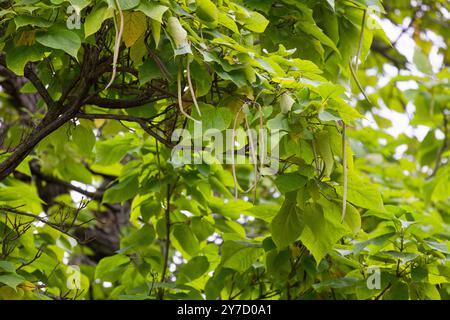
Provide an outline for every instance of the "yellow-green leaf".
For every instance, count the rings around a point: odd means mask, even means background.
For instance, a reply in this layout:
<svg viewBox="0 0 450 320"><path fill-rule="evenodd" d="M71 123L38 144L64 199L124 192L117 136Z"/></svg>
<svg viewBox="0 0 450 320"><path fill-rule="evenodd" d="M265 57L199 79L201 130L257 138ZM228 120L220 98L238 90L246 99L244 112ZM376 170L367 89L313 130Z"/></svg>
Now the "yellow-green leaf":
<svg viewBox="0 0 450 320"><path fill-rule="evenodd" d="M133 46L140 37L144 34L147 29L147 19L145 15L141 12L124 12L124 22L123 39L127 48Z"/></svg>

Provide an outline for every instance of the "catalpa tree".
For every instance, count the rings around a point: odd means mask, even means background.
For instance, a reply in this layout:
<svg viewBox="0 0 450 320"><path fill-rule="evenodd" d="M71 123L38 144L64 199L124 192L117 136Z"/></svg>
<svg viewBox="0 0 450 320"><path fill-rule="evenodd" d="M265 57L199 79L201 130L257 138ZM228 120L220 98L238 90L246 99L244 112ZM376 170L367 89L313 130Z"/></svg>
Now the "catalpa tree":
<svg viewBox="0 0 450 320"><path fill-rule="evenodd" d="M1 0L0 11L0 299L448 299L450 295L450 208L449 123L450 119L448 5L446 0L387 1L369 0L44 0Z"/></svg>

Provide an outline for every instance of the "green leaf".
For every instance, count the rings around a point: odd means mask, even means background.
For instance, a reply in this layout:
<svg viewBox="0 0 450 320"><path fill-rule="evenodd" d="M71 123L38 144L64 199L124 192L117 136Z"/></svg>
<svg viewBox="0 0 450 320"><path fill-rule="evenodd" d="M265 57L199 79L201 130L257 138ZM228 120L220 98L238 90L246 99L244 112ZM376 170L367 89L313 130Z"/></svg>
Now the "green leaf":
<svg viewBox="0 0 450 320"><path fill-rule="evenodd" d="M286 195L286 198L282 205L280 210L276 216L273 219L270 226L273 240L279 249L285 247L293 242L298 239L303 230L305 226L303 218L303 211L299 209L296 205L296 193L295 192Z"/></svg>
<svg viewBox="0 0 450 320"><path fill-rule="evenodd" d="M197 98L204 96L209 93L212 85L212 78L208 70L206 65L194 62L190 66L191 72L191 76L195 86L195 93Z"/></svg>
<svg viewBox="0 0 450 320"><path fill-rule="evenodd" d="M363 249L370 245L373 245L381 249L396 233L394 232L388 232L390 233L382 234L364 241L358 242L354 245L354 252L357 253L361 252Z"/></svg>
<svg viewBox="0 0 450 320"><path fill-rule="evenodd" d="M264 32L269 22L264 16L257 12L251 12L249 17L246 20L244 26L245 28L254 32L260 33Z"/></svg>
<svg viewBox="0 0 450 320"><path fill-rule="evenodd" d="M432 66L429 59L423 52L419 47L416 47L413 57L413 61L419 71L420 71L427 74L432 74Z"/></svg>
<svg viewBox="0 0 450 320"><path fill-rule="evenodd" d="M2 270L8 273L15 273L16 271L15 265L12 262L8 261L0 261L0 270Z"/></svg>
<svg viewBox="0 0 450 320"><path fill-rule="evenodd" d="M174 227L173 232L173 238L176 242L177 246L178 247L185 252L190 256L194 256L198 252L199 248L199 243L197 239L192 231L190 227L185 224L179 224Z"/></svg>
<svg viewBox="0 0 450 320"><path fill-rule="evenodd" d="M161 28L161 23L155 20L153 20L151 21L152 35L155 42L155 47L158 48L160 40Z"/></svg>
<svg viewBox="0 0 450 320"><path fill-rule="evenodd" d="M267 122L267 127L272 131L282 130L285 131L290 131L290 127L289 126L288 121L285 115L281 113L280 113L272 119Z"/></svg>
<svg viewBox="0 0 450 320"><path fill-rule="evenodd" d="M210 105L199 103L199 106L202 113L202 119L203 129L206 130L210 128L216 129L220 131L227 129L230 126L232 118L232 114L228 108L216 108Z"/></svg>
<svg viewBox="0 0 450 320"><path fill-rule="evenodd" d="M0 185L0 201L5 201L7 202L16 200L27 199L27 202L44 203L39 197L34 186L23 183L12 186L4 186Z"/></svg>
<svg viewBox="0 0 450 320"><path fill-rule="evenodd" d="M214 191L219 193L225 197L229 199L233 198L233 196L229 189L222 183L222 181L215 176L211 176L211 174L208 179L208 181Z"/></svg>
<svg viewBox="0 0 450 320"><path fill-rule="evenodd" d="M196 280L208 271L210 265L208 259L204 256L198 256L193 258L187 263L180 266L179 271L179 275L177 281L184 283L185 282L190 282Z"/></svg>
<svg viewBox="0 0 450 320"><path fill-rule="evenodd" d="M71 4L73 6L78 10L80 11L86 7L91 3L91 0L69 0L69 1Z"/></svg>
<svg viewBox="0 0 450 320"><path fill-rule="evenodd" d="M276 184L279 191L283 193L287 193L293 191L295 191L305 186L307 181L306 177L303 176L296 172L290 172L292 173L287 173L277 176L275 183Z"/></svg>
<svg viewBox="0 0 450 320"><path fill-rule="evenodd" d="M234 33L239 34L239 30L237 25L233 19L226 14L221 12L220 12L218 16L218 20L219 24L224 26L233 31Z"/></svg>
<svg viewBox="0 0 450 320"><path fill-rule="evenodd" d="M154 2L146 1L142 1L136 10L138 10L142 12L147 16L156 21L160 23L162 23L162 18L164 14L169 8L166 6L158 4Z"/></svg>
<svg viewBox="0 0 450 320"><path fill-rule="evenodd" d="M267 270L271 275L276 277L280 279L287 278L291 272L291 268L290 251L287 249L280 251L276 250L272 250L267 253L266 258L266 264Z"/></svg>
<svg viewBox="0 0 450 320"><path fill-rule="evenodd" d="M385 251L381 251L377 253L377 256L381 257L385 257L392 258L396 260L401 260L403 264L404 263L408 262L412 260L413 260L419 256L419 254L414 252L401 252L392 250L389 250Z"/></svg>
<svg viewBox="0 0 450 320"><path fill-rule="evenodd" d="M312 285L315 290L319 292L323 291L324 290L328 290L329 288L338 289L350 287L355 285L361 279L359 279L355 277L345 277L343 278L333 279L320 282Z"/></svg>
<svg viewBox="0 0 450 320"><path fill-rule="evenodd" d="M193 111L193 116L196 118L201 118L202 123L201 130L194 130L194 124L191 124L189 128L192 137L198 137L202 136L207 130L211 129L215 130L222 131L230 127L231 122L233 117L232 113L229 108L223 107L215 107L209 104L198 102L201 113L201 117L198 115L197 111Z"/></svg>
<svg viewBox="0 0 450 320"><path fill-rule="evenodd" d="M441 296L436 286L429 283L425 283L423 282L421 283L416 283L410 284L410 287L411 299L430 300L440 300Z"/></svg>
<svg viewBox="0 0 450 320"><path fill-rule="evenodd" d="M91 35L97 32L100 28L105 19L107 18L109 14L108 7L104 5L95 8L95 10L93 11L86 17L84 25L84 30L85 36L86 38Z"/></svg>
<svg viewBox="0 0 450 320"><path fill-rule="evenodd" d="M257 205L250 208L245 211L249 214L248 215L256 217L263 220L267 222L271 222L274 217L276 216L279 210L279 206L277 205L265 204L260 204L262 205Z"/></svg>
<svg viewBox="0 0 450 320"><path fill-rule="evenodd" d="M81 46L81 41L78 35L74 32L58 26L53 26L46 32L41 32L37 33L36 37L36 41L49 48L62 50L73 57L78 61L77 55L78 51Z"/></svg>
<svg viewBox="0 0 450 320"><path fill-rule="evenodd" d="M441 252L445 254L450 254L450 250L449 249L448 244L434 241L432 240L424 240L425 243L433 250L435 250Z"/></svg>
<svg viewBox="0 0 450 320"><path fill-rule="evenodd" d="M128 10L132 9L136 7L140 4L140 0L118 0L120 5L120 9L123 10ZM109 7L116 8L116 0L107 0L109 5Z"/></svg>
<svg viewBox="0 0 450 320"><path fill-rule="evenodd" d="M202 20L208 22L217 22L218 18L219 11L215 4L212 1L208 0L196 0L197 7L196 12L197 16Z"/></svg>
<svg viewBox="0 0 450 320"><path fill-rule="evenodd" d="M123 271L131 261L129 257L121 254L117 254L112 256L103 258L96 267L95 272L95 279L101 279L105 281L114 281L120 276Z"/></svg>
<svg viewBox="0 0 450 320"><path fill-rule="evenodd" d="M303 221L305 226L300 238L303 243L313 255L318 265L325 256L333 247L338 240L343 236L348 233L348 229L340 223L340 209L329 205L331 203L322 198L318 203L308 204L304 207Z"/></svg>
<svg viewBox="0 0 450 320"><path fill-rule="evenodd" d="M240 214L243 214L254 205L246 201L238 199L234 199L225 201L224 199L213 197L208 202L209 206L214 213L221 214L232 219L238 219L240 216Z"/></svg>
<svg viewBox="0 0 450 320"><path fill-rule="evenodd" d="M219 231L227 234L231 236L234 236L239 239L245 239L246 237L246 232L244 227L240 224L234 221L217 218L217 219L214 220L214 227Z"/></svg>
<svg viewBox="0 0 450 320"><path fill-rule="evenodd" d="M0 283L2 283L12 288L12 289L16 290L16 287L25 280L23 277L14 273L9 273L11 274L0 275Z"/></svg>
<svg viewBox="0 0 450 320"><path fill-rule="evenodd" d="M341 85L330 83L326 83L322 84L313 90L317 91L322 98L323 101L334 98L337 98L345 92L345 88Z"/></svg>
<svg viewBox="0 0 450 320"><path fill-rule="evenodd" d="M352 107L342 99L340 98L336 98L328 100L328 106L332 109L338 112L341 118L345 123L349 124L354 122L354 120L364 118L364 116L358 112L355 108Z"/></svg>
<svg viewBox="0 0 450 320"><path fill-rule="evenodd" d="M331 149L330 136L328 131L325 130L320 132L315 135L315 141L314 141L318 155L320 156L323 161L325 166L324 175L329 178L333 170L334 164L334 157Z"/></svg>
<svg viewBox="0 0 450 320"><path fill-rule="evenodd" d="M408 285L404 282L400 281L396 281L390 288L383 296L383 300L409 300L409 290Z"/></svg>
<svg viewBox="0 0 450 320"><path fill-rule="evenodd" d="M89 156L95 144L96 140L95 135L93 132L93 130L82 125L79 125L73 130L72 134L72 138L74 142L77 146L80 152L84 155Z"/></svg>
<svg viewBox="0 0 450 320"><path fill-rule="evenodd" d="M251 243L239 241L225 241L221 247L222 253L222 258L221 262L224 267L228 268L233 269L239 272L243 272L253 265L252 264L256 262L263 252L263 249L259 246Z"/></svg>
<svg viewBox="0 0 450 320"><path fill-rule="evenodd" d="M109 165L117 163L122 159L129 150L136 146L134 139L128 137L124 137L117 135L114 139L110 139L105 141L98 142L95 147L96 151L96 163L100 165Z"/></svg>
<svg viewBox="0 0 450 320"><path fill-rule="evenodd" d="M142 85L154 79L157 79L161 77L161 73L160 70L157 65L153 59L149 59L144 62L138 69L139 73L139 81L141 85Z"/></svg>
<svg viewBox="0 0 450 320"><path fill-rule="evenodd" d="M16 17L15 16L14 21L17 29L18 29L24 26L31 26L35 27L46 28L52 25L52 21L48 21L41 17L37 16L24 15L20 15Z"/></svg>
<svg viewBox="0 0 450 320"><path fill-rule="evenodd" d="M122 180L117 184L112 187L108 188L104 194L102 201L102 203L119 203L132 198L136 195L139 187L138 175L132 175Z"/></svg>
<svg viewBox="0 0 450 320"><path fill-rule="evenodd" d="M121 244L121 248L119 253L127 253L131 251L147 249L153 242L155 238L155 232L153 227L146 223L143 227L137 230L133 230L130 234L122 239Z"/></svg>
<svg viewBox="0 0 450 320"><path fill-rule="evenodd" d="M347 197L347 201L359 207L369 209L376 211L385 212L386 210L384 207L382 198L380 193L377 187L368 180L363 178L359 176L354 172L348 172L348 180ZM336 190L339 195L342 196L342 186L337 186Z"/></svg>
<svg viewBox="0 0 450 320"><path fill-rule="evenodd" d="M347 203L346 208L346 213L344 218L344 222L349 228L353 233L358 233L361 229L361 216L358 210L354 207L351 204ZM339 208L342 208L342 201L338 201L338 204Z"/></svg>
<svg viewBox="0 0 450 320"><path fill-rule="evenodd" d="M333 41L316 25L312 23L306 22L301 22L303 23L299 24L297 28L306 33L313 36L319 40L322 43L328 46L333 49L333 50L339 54L340 54L338 49Z"/></svg>
<svg viewBox="0 0 450 320"><path fill-rule="evenodd" d="M215 230L211 223L206 220L205 218L201 217L192 217L191 224L191 228L194 233L196 237L200 242L206 240L209 236L213 234Z"/></svg>
<svg viewBox="0 0 450 320"><path fill-rule="evenodd" d="M32 62L40 60L44 57L44 48L39 45L35 45L31 46L15 46L6 51L6 62L9 69L15 73L20 76L24 76L24 68L27 62Z"/></svg>

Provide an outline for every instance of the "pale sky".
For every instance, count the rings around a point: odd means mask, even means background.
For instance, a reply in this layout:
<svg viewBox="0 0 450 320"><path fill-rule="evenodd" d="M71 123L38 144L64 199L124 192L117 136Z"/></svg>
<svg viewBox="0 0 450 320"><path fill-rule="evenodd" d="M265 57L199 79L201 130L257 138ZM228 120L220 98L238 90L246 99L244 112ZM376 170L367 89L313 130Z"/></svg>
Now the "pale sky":
<svg viewBox="0 0 450 320"><path fill-rule="evenodd" d="M413 127L410 124L410 119L414 116L415 108L412 102L408 102L405 113L399 113L388 108L381 103L382 108L373 110L373 112L392 121L393 126L385 131L396 138L403 133L410 137L414 136L421 142L429 131L429 127L420 125ZM402 74L423 75L415 66L413 62L413 58L415 47L415 42L411 36L412 30L405 32L401 35L402 29L410 24L410 18L405 18L401 27L397 27L387 19L383 19L379 20L388 38L393 42L398 39L395 47L408 61L407 65L409 72L402 72ZM432 32L427 32L425 36L433 42L429 57L434 72L438 72L442 68L443 60L443 55L438 53L439 47L446 47L443 39ZM389 82L391 78L397 76L397 68L386 64L383 68L385 75L377 73L379 80L379 86L382 87ZM404 81L402 82L397 82L397 86L400 90L415 89L419 86L413 81ZM363 125L378 128L376 123L370 113L366 113L367 120L363 120ZM400 159L406 150L406 145L401 145L396 150L395 158ZM436 130L436 138L443 139L443 133ZM448 11L443 15L449 15Z"/></svg>

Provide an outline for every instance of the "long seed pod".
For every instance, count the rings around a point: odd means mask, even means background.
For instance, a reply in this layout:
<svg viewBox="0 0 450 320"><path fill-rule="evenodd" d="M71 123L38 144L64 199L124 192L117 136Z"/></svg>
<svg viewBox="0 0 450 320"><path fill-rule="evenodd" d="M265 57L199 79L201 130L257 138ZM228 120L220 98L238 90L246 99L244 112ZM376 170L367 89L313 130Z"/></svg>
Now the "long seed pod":
<svg viewBox="0 0 450 320"><path fill-rule="evenodd" d="M262 109L259 103L255 102L253 104L257 105L259 113L260 131L260 138L259 143L261 156L260 163L260 167L258 172L257 154L254 142L251 136L249 134L249 148L250 154L252 158L254 166L255 179L253 183L244 193L247 193L253 190L254 191L253 198L254 203L256 199L256 188L261 178L262 173L264 165L265 157L264 158L265 150L265 141L261 139L261 133L263 126L263 116ZM244 114L245 125L246 123L247 132L249 132L250 128L247 116Z"/></svg>
<svg viewBox="0 0 450 320"><path fill-rule="evenodd" d="M196 98L195 91L192 84L190 72L190 64L189 57L187 57L187 67L186 65L187 73L187 78L188 84L191 94L193 102L199 115L201 116L201 112Z"/></svg>
<svg viewBox="0 0 450 320"><path fill-rule="evenodd" d="M237 122L238 118L241 112L245 105L245 103L238 111L235 117L232 131L231 140L232 145L231 148L232 148L231 153L231 160L232 172L234 183L234 193L236 200L238 197L238 185L236 172L235 157L234 153L235 141Z"/></svg>
<svg viewBox="0 0 450 320"><path fill-rule="evenodd" d="M181 80L182 69L180 66L178 73L177 82L178 100L179 108L181 113L189 119L190 119L195 122L199 123L202 122L192 117L188 114L185 111L183 107L182 95Z"/></svg>
<svg viewBox="0 0 450 320"><path fill-rule="evenodd" d="M111 86L114 81L116 76L116 72L118 57L119 57L120 45L124 28L124 18L119 1L120 0L115 0L115 4L117 8L119 15L119 26L117 26L117 21L115 15L114 15L113 19L116 33L115 38L114 50L113 57L113 67L111 79L107 85L104 90L105 90Z"/></svg>
<svg viewBox="0 0 450 320"><path fill-rule="evenodd" d="M250 128L247 115L244 112L244 120L247 130L248 135L249 133L249 147L250 155L252 159L254 166L255 180L253 183L244 193L250 192L256 186L258 179L258 173L257 158L253 139L252 135L250 133Z"/></svg>

